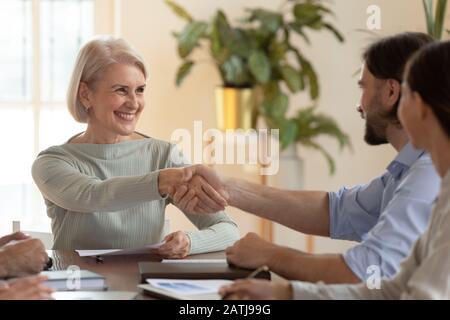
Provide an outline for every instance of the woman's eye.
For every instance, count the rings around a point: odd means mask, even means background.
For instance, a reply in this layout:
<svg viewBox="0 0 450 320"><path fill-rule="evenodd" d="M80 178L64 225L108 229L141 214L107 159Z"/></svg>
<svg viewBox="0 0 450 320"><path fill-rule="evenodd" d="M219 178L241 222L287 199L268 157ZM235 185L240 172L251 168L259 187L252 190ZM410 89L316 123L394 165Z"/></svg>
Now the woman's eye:
<svg viewBox="0 0 450 320"><path fill-rule="evenodd" d="M127 92L124 88L120 88L115 91L121 94L127 94Z"/></svg>
<svg viewBox="0 0 450 320"><path fill-rule="evenodd" d="M138 88L137 91L137 93L144 93L145 89L143 88Z"/></svg>

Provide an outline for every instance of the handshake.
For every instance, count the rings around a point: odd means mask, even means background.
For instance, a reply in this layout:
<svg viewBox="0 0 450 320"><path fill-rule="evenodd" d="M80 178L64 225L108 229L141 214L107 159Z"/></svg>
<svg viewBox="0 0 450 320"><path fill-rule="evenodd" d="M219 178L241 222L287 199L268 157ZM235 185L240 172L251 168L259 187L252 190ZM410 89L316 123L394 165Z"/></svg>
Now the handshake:
<svg viewBox="0 0 450 320"><path fill-rule="evenodd" d="M220 177L215 171L203 165L194 165L189 167L177 168L173 168L165 169L160 171L158 183L159 191L161 195L169 195L172 199L174 204L185 213L192 214L202 214L215 213L225 209L230 199L229 191L226 190L226 183L224 179Z"/></svg>

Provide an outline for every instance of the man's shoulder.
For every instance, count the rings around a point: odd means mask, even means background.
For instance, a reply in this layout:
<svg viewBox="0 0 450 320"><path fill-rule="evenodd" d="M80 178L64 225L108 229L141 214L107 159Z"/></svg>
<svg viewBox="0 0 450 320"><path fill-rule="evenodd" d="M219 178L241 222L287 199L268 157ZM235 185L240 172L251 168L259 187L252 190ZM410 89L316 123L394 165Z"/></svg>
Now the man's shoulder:
<svg viewBox="0 0 450 320"><path fill-rule="evenodd" d="M434 201L439 191L441 179L436 170L429 154L425 153L420 157L418 158L404 175L397 189L397 192L401 193L405 196L422 199L428 201Z"/></svg>

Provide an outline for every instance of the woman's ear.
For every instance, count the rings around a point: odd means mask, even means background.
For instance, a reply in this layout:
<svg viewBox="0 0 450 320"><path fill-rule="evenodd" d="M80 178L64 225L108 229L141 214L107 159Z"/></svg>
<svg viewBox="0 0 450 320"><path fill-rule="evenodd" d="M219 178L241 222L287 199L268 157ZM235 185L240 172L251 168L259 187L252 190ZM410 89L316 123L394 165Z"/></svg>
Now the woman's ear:
<svg viewBox="0 0 450 320"><path fill-rule="evenodd" d="M423 121L427 121L432 113L432 112L429 106L427 105L418 92L413 92L412 94L414 103L418 114L418 118Z"/></svg>
<svg viewBox="0 0 450 320"><path fill-rule="evenodd" d="M87 111L91 106L91 91L88 86L85 82L80 82L79 91L78 93L80 102L81 102L86 110Z"/></svg>

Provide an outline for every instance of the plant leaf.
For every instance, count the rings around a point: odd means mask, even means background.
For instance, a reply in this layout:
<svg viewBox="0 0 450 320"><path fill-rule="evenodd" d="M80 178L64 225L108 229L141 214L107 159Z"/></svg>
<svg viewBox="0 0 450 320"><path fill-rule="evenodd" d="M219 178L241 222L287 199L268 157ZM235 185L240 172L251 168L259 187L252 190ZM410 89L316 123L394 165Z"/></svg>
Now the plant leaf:
<svg viewBox="0 0 450 320"><path fill-rule="evenodd" d="M300 63L302 67L304 75L308 78L309 87L310 91L310 95L311 99L315 100L318 98L319 94L319 87L317 75L314 69L309 61L302 57Z"/></svg>
<svg viewBox="0 0 450 320"><path fill-rule="evenodd" d="M193 22L188 24L178 37L178 50L180 57L184 58L188 56L197 45L200 38L203 35L207 28L207 24L203 22Z"/></svg>
<svg viewBox="0 0 450 320"><path fill-rule="evenodd" d="M278 121L280 121L285 118L285 115L288 109L289 100L288 96L280 91L276 95L272 97L266 97L262 104L263 113L268 117Z"/></svg>
<svg viewBox="0 0 450 320"><path fill-rule="evenodd" d="M262 9L247 9L248 12L250 12L250 16L248 20L250 22L257 20L261 23L261 27L266 29L272 33L276 33L281 25L282 25L283 18L282 17L279 13L266 10Z"/></svg>
<svg viewBox="0 0 450 320"><path fill-rule="evenodd" d="M191 15L183 8L172 0L165 0L165 2L172 10L176 15L190 23L193 22L193 19Z"/></svg>
<svg viewBox="0 0 450 320"><path fill-rule="evenodd" d="M423 4L425 12L427 28L428 34L434 37L434 26L433 7L433 0L423 0Z"/></svg>
<svg viewBox="0 0 450 320"><path fill-rule="evenodd" d="M246 71L244 63L240 57L236 55L232 55L229 59L224 62L221 67L221 71L223 72L224 80L226 86L237 87L248 86L250 81L248 72Z"/></svg>
<svg viewBox="0 0 450 320"><path fill-rule="evenodd" d="M291 92L294 93L304 89L304 85L303 80L299 71L288 65L278 67L283 79Z"/></svg>
<svg viewBox="0 0 450 320"><path fill-rule="evenodd" d="M291 29L302 37L308 45L311 44L311 43L308 36L304 33L303 28L303 27L300 23L296 22L292 22L288 24Z"/></svg>
<svg viewBox="0 0 450 320"><path fill-rule="evenodd" d="M326 159L329 167L329 171L330 175L334 175L336 169L334 160L331 155L331 154L327 152L324 148L315 142L311 140L307 139L303 140L300 140L299 143L307 147L309 147L319 151Z"/></svg>
<svg viewBox="0 0 450 320"><path fill-rule="evenodd" d="M259 83L264 84L270 80L271 70L270 62L268 58L264 52L260 51L255 51L250 55L249 62L249 68L252 74Z"/></svg>
<svg viewBox="0 0 450 320"><path fill-rule="evenodd" d="M185 77L189 74L194 63L194 62L189 60L185 62L179 67L179 68L177 72L176 81L176 85L179 86L180 86Z"/></svg>
<svg viewBox="0 0 450 320"><path fill-rule="evenodd" d="M328 23L324 23L323 26L327 29L329 30L335 35L339 42L344 42L345 40L343 36L335 27Z"/></svg>
<svg viewBox="0 0 450 320"><path fill-rule="evenodd" d="M211 24L211 30L210 34L211 48L212 55L217 59L217 58L222 50L222 43L220 38L219 25L219 19L221 19L220 14L220 10L219 10L214 17Z"/></svg>
<svg viewBox="0 0 450 320"><path fill-rule="evenodd" d="M445 17L447 5L447 0L438 0L437 4L435 17L434 32L436 39L440 40L442 38L443 28L444 30Z"/></svg>
<svg viewBox="0 0 450 320"><path fill-rule="evenodd" d="M328 116L323 114L319 114L315 113L316 107L313 106L308 108L302 108L298 113L297 117L295 118L297 122L299 130L296 138L298 141L303 140L310 140L316 137L321 135L325 135L335 139L338 141L340 150L347 146L352 151L352 147L349 136L341 130L339 126L334 119Z"/></svg>
<svg viewBox="0 0 450 320"><path fill-rule="evenodd" d="M322 18L320 14L319 13L320 8L316 5L310 2L306 2L308 3L300 3L296 4L293 8L293 13L296 21L300 24L305 25L309 25L314 22L321 19Z"/></svg>
<svg viewBox="0 0 450 320"><path fill-rule="evenodd" d="M295 142L295 141L297 134L298 129L297 125L295 121L287 120L280 126L280 135L281 149L285 149L290 145Z"/></svg>

